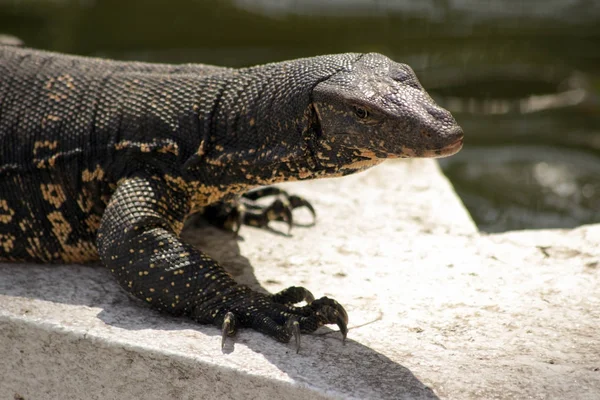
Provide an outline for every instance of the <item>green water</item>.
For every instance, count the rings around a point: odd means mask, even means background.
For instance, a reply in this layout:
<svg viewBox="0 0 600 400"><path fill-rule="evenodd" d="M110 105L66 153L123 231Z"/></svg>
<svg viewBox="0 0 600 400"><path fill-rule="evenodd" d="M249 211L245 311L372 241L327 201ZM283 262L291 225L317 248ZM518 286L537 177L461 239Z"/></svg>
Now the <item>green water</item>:
<svg viewBox="0 0 600 400"><path fill-rule="evenodd" d="M442 160L441 164L482 231L494 232L512 229L570 227L600 221L600 2L584 0L507 0L490 2L462 0L384 1L379 0L323 1L232 0L228 1L87 0L73 1L0 0L0 33L16 35L33 47L80 54L163 62L200 62L233 66L239 66L327 53L376 51L413 66L424 85L438 101L453 112L466 133L466 146L457 156Z"/></svg>

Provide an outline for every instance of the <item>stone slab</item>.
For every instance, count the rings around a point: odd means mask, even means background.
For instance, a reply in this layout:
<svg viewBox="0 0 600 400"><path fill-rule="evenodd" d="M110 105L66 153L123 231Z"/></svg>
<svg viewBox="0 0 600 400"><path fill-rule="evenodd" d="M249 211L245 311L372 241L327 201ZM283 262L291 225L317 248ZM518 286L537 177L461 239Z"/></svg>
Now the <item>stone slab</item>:
<svg viewBox="0 0 600 400"><path fill-rule="evenodd" d="M245 329L221 351L219 330L159 314L126 295L102 266L56 266L0 264L0 398L51 399L157 398L355 399L436 399L546 398L600 399L600 225L583 227L570 231L522 231L489 236L480 235L436 163L428 159L385 163L362 174L338 179L286 184L287 189L311 199L320 217L315 227L296 226L288 237L284 226L274 224L271 231L244 227L239 240L211 227L190 228L185 236L224 264L238 280L272 292L291 285L305 285L317 296L329 295L344 304L350 316L350 330L345 347L336 329L323 328L313 335L304 335L300 355L289 345L281 344ZM298 221L309 221L308 215L299 212Z"/></svg>

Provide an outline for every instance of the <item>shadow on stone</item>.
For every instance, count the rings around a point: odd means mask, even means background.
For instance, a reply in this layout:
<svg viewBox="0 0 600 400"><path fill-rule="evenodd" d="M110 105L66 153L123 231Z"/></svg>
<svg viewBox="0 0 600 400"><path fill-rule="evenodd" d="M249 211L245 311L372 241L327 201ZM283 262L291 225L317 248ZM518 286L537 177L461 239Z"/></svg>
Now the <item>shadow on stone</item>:
<svg viewBox="0 0 600 400"><path fill-rule="evenodd" d="M303 347L297 356L292 344L282 344L272 340L256 340L259 335L248 329L241 329L236 337L228 339L223 352L224 357L235 352L235 347L242 343L267 360L295 382L325 392L361 397L388 397L430 399L438 399L433 391L419 380L409 369L393 361L388 357L353 340L351 330L345 347L342 343L339 332L322 328L315 334L302 336ZM220 330L215 327L196 324L184 318L169 317L146 307L142 302L130 297L119 286L107 270L98 265L36 265L24 267L18 264L0 264L0 276L10 277L0 281L0 294L101 309L97 316L105 324L130 331L143 330L196 330L207 336L220 336ZM237 241L231 233L205 226L184 232L184 237L216 259L240 282L262 291L248 260L240 254ZM289 284L295 284L291 276ZM282 355L282 348L286 349Z"/></svg>

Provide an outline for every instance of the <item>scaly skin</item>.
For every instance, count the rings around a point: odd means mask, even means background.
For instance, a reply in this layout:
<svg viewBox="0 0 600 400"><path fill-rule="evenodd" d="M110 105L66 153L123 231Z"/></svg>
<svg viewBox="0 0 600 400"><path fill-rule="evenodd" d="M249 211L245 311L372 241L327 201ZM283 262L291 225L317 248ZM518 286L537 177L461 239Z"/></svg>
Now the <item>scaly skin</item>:
<svg viewBox="0 0 600 400"><path fill-rule="evenodd" d="M311 332L324 324L336 323L346 335L347 314L335 300L324 298L314 300L305 288L292 287L276 295L263 295L235 282L217 262L179 238L184 220L189 214L204 210L219 210L251 188L285 181L351 174L395 157L435 157L453 154L462 147L462 132L450 114L433 103L409 67L377 54L343 54L310 58L241 69L233 69L202 65L166 65L119 62L71 56L0 45L0 257L2 261L56 263L101 260L125 290L158 309L222 327L224 336L234 334L238 326L251 327L286 343L294 335L299 346L299 332ZM292 198L293 204L245 216L245 223L264 225L271 219L285 219L291 208L308 204L302 199ZM303 299L310 303L303 307L292 306Z"/></svg>

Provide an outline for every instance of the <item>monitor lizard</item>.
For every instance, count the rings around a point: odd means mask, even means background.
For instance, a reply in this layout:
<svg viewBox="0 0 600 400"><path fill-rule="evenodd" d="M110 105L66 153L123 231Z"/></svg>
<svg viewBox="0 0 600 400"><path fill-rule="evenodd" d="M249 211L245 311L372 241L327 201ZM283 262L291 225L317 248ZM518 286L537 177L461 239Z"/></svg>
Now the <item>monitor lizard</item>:
<svg viewBox="0 0 600 400"><path fill-rule="evenodd" d="M237 230L241 224L264 226L272 220L292 221L291 209L304 206L312 210L309 202L272 187L250 191L277 182L347 175L373 166L389 158L449 156L462 148L463 132L450 113L434 103L409 67L376 53L327 55L237 69L197 64L173 65L115 61L62 54L0 44L0 262L83 263L99 259L128 293L167 313L186 316L200 323L217 325L222 331L222 343L241 327L250 327L285 343L295 338L297 350L300 346L300 333L309 333L326 324L337 324L345 340L349 316L339 303L327 297L317 299L305 288L294 286L272 295L257 292L236 282L217 262L179 237L186 217L201 211L216 223ZM269 206L245 210L239 199L255 199L268 194L280 194L279 199Z"/></svg>

